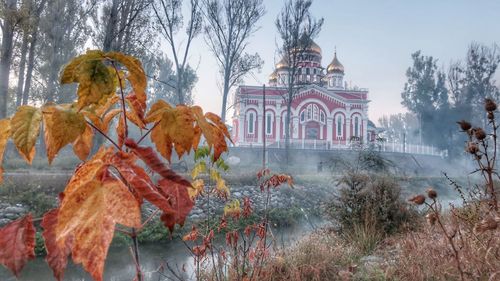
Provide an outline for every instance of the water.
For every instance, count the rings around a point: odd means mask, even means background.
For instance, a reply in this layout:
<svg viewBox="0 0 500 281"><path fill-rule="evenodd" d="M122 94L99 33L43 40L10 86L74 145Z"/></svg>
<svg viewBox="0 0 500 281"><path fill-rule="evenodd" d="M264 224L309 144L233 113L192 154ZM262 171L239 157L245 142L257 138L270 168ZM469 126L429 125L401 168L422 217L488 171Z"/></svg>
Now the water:
<svg viewBox="0 0 500 281"><path fill-rule="evenodd" d="M193 259L188 250L181 241L175 240L168 243L161 243L140 245L140 250L141 266L145 276L145 280L151 281L166 280L172 280L161 276L157 271L160 266L166 262L176 271L181 273L186 280L191 280L193 276ZM125 247L117 248L118 247L110 248L105 267L104 280L109 281L117 281L130 280L134 279L135 269L131 252L129 248ZM275 229L271 228L273 235L278 247L290 246L322 223L321 221L311 221L307 220L290 227ZM28 263L23 270L19 279L21 281L51 281L55 280L49 267L43 258L38 258ZM93 280L79 265L75 265L70 263L65 272L64 281L88 281ZM0 266L0 280L5 281L14 281L16 280L9 271Z"/></svg>

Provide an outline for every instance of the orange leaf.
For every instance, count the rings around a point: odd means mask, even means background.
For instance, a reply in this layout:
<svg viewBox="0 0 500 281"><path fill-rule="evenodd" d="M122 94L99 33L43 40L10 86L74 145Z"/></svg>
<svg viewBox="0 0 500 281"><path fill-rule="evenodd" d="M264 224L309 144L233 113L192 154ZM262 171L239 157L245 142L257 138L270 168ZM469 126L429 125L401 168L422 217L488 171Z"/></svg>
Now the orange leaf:
<svg viewBox="0 0 500 281"><path fill-rule="evenodd" d="M168 197L174 211L173 213L165 213L161 215L161 219L164 223L167 228L169 228L170 232L173 232L175 224L183 225L186 218L189 214L194 205L193 201L190 198L188 191L188 187L168 179L163 179L158 182L158 186L161 192L167 197Z"/></svg>
<svg viewBox="0 0 500 281"><path fill-rule="evenodd" d="M231 139L229 132L225 124L224 124L219 116L213 113L209 112L207 112L206 114L205 112L205 117L214 123L224 134L226 138Z"/></svg>
<svg viewBox="0 0 500 281"><path fill-rule="evenodd" d="M79 159L83 161L86 160L92 148L94 132L91 126L87 124L84 133L79 136L78 137L73 144L73 150L75 154L79 157Z"/></svg>
<svg viewBox="0 0 500 281"><path fill-rule="evenodd" d="M211 123L207 121L203 113L202 109L198 106L193 106L191 109L196 121L202 132L205 137L208 144L214 151L213 156L214 154L214 162L218 159L223 152L228 150L227 144L225 140L225 136L224 129L219 128L218 126ZM225 128L224 124L221 125ZM210 118L214 118L213 116Z"/></svg>
<svg viewBox="0 0 500 281"><path fill-rule="evenodd" d="M101 176L70 192L65 191L59 210L56 229L56 241L59 247L64 248L69 239L74 239L71 248L71 255L74 263L81 263L85 270L90 273L94 280L102 281L105 259L113 237L116 223L129 227L139 228L141 224L141 215L139 203L125 185L121 181L111 177L106 171Z"/></svg>
<svg viewBox="0 0 500 281"><path fill-rule="evenodd" d="M133 92L132 94L130 94L126 97L126 101L129 106L131 110L127 112L127 118L140 128L142 129L145 128L144 113L145 113L146 105L144 101L144 103L139 101L137 97Z"/></svg>
<svg viewBox="0 0 500 281"><path fill-rule="evenodd" d="M44 230L42 234L44 238L45 247L47 252L45 259L53 271L54 276L58 281L62 281L64 276L64 271L67 265L68 259L71 249L72 240L68 239L64 242L64 246L60 247L56 240L56 229L57 223L58 209L53 209L44 215L41 225Z"/></svg>
<svg viewBox="0 0 500 281"><path fill-rule="evenodd" d="M10 223L0 229L0 263L12 271L17 278L20 272L28 260L35 258L34 250L35 242L35 229L33 225L31 213L28 215Z"/></svg>
<svg viewBox="0 0 500 281"><path fill-rule="evenodd" d="M157 125L152 129L151 134L151 140L155 145L158 152L165 158L170 162L171 160L172 146L172 142L168 135L165 135L159 125Z"/></svg>
<svg viewBox="0 0 500 281"><path fill-rule="evenodd" d="M161 120L162 118L162 114L166 111L172 109L172 107L166 102L162 100L159 100L153 104L147 114L145 118L146 123L157 122Z"/></svg>
<svg viewBox="0 0 500 281"><path fill-rule="evenodd" d="M116 131L118 139L118 145L120 148L122 147L126 136L125 135L125 120L120 116L118 123L118 126L116 127Z"/></svg>

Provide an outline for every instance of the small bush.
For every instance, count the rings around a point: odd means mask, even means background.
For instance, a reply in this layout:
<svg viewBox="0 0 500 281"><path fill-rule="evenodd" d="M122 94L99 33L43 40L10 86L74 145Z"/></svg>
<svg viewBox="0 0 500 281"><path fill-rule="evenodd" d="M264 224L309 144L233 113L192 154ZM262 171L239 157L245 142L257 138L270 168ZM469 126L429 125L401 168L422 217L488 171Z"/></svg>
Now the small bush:
<svg viewBox="0 0 500 281"><path fill-rule="evenodd" d="M341 187L339 193L332 202L328 203L326 207L326 213L334 223L338 224L342 231L353 231L355 227L366 226L372 224L384 234L391 234L396 232L416 218L416 213L400 196L400 188L399 184L393 177L386 175L379 175L356 172L351 170L342 176L338 183Z"/></svg>

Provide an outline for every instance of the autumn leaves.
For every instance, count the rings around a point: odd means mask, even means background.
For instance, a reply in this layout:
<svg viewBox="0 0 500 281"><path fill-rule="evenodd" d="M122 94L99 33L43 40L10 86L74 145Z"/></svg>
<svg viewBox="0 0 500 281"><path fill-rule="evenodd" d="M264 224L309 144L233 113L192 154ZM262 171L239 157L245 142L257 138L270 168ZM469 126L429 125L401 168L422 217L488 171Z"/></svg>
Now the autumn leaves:
<svg viewBox="0 0 500 281"><path fill-rule="evenodd" d="M160 99L147 112L146 101L146 78L140 62L135 58L116 52L89 51L69 62L61 72L61 83L78 83L77 101L71 104L48 104L41 107L21 106L11 119L0 120L0 154L2 158L8 138L12 140L20 154L30 164L35 156L35 144L43 126L44 137L49 164L53 161L59 151L68 144L72 144L74 153L84 162L78 166L60 198L60 207L45 214L41 224L47 252L46 259L57 280L61 280L70 254L75 263L81 263L95 280L102 280L105 259L117 224L130 228L142 229L140 206L146 199L161 210L161 220L172 232L176 224L182 225L194 205L192 191L200 188L174 173L156 153L170 161L173 149L180 158L185 154L197 149L203 136L216 161L227 148L226 140L230 137L226 127L217 115L210 113L204 114L200 107L180 105L173 107ZM27 216L0 229L0 262L18 275L27 260L34 257L34 228L31 216ZM88 160L96 134L102 134L113 146L104 146ZM131 125L138 126L143 134L137 141L128 137L128 130ZM148 134L157 149L139 145ZM116 139L112 139L109 133L114 120L117 120ZM144 167L162 177L156 183ZM18 241L15 246L8 245L10 241Z"/></svg>

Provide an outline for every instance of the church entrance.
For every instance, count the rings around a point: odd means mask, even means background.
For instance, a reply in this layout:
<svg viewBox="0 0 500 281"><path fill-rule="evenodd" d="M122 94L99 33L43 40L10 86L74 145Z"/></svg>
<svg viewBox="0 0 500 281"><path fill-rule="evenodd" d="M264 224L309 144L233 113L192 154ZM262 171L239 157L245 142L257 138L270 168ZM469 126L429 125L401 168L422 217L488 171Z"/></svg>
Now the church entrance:
<svg viewBox="0 0 500 281"><path fill-rule="evenodd" d="M305 139L315 140L319 140L320 138L320 131L319 133L320 128L319 124L320 123L312 121L314 122L308 122L305 129Z"/></svg>

